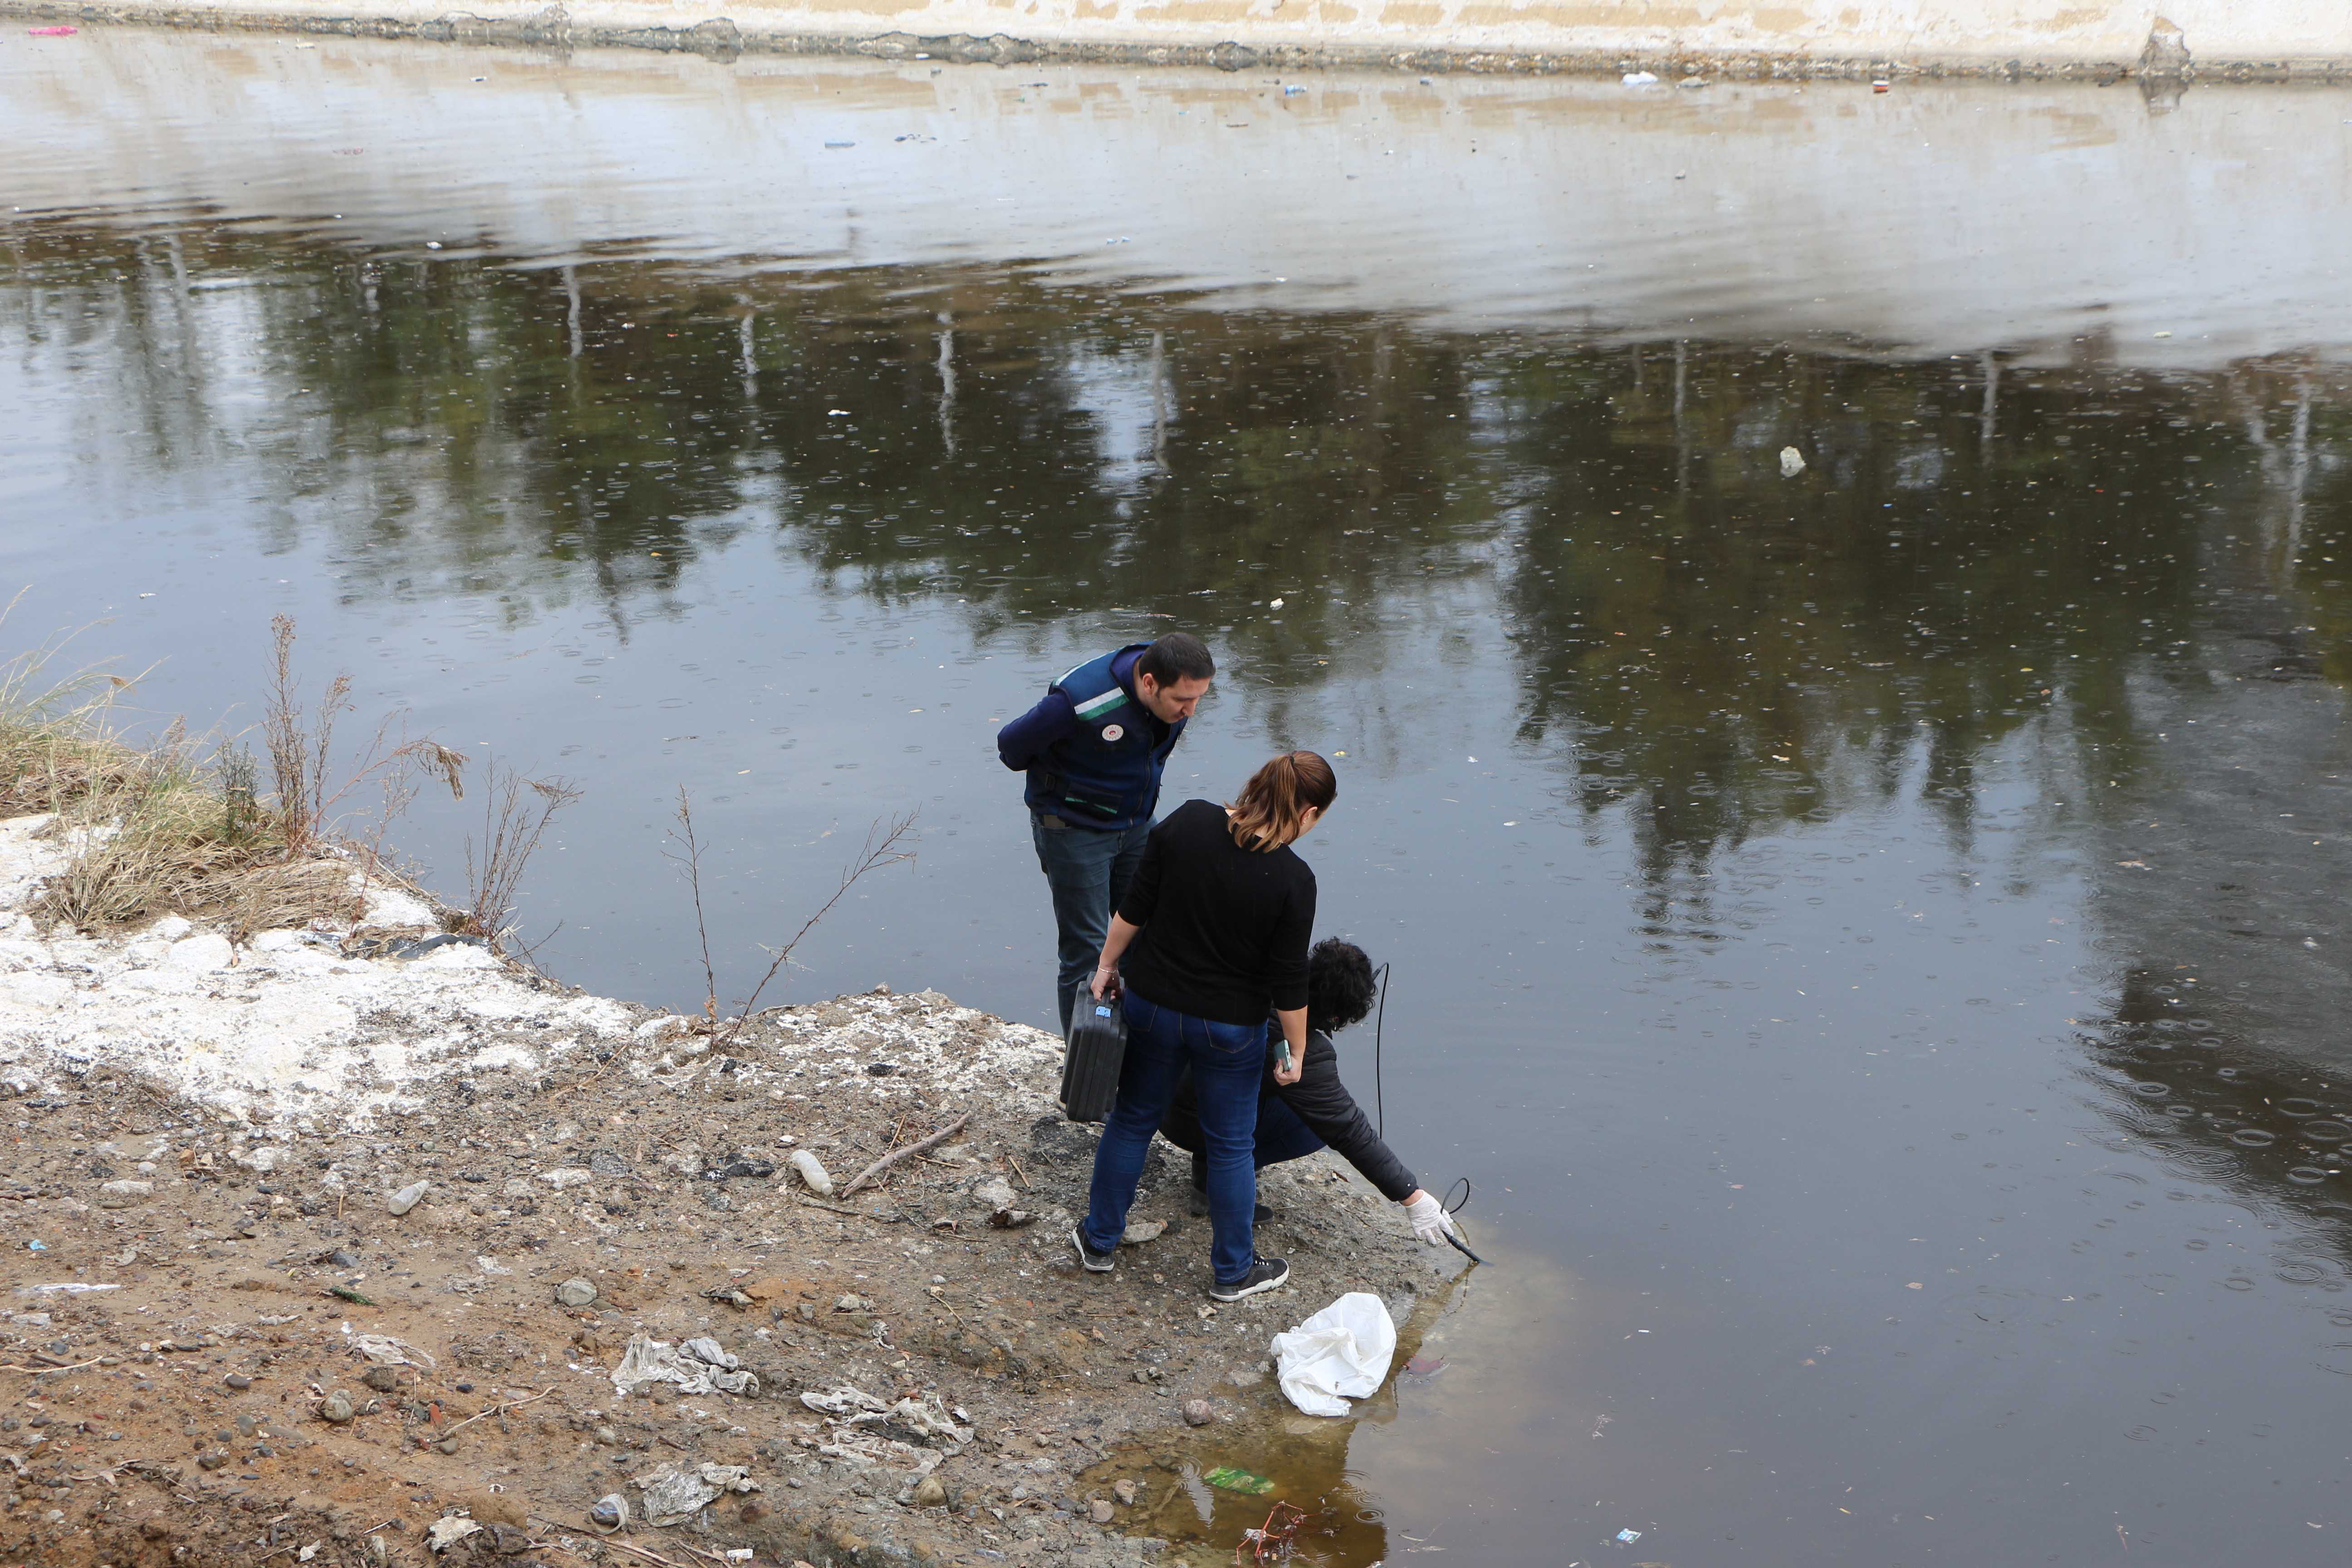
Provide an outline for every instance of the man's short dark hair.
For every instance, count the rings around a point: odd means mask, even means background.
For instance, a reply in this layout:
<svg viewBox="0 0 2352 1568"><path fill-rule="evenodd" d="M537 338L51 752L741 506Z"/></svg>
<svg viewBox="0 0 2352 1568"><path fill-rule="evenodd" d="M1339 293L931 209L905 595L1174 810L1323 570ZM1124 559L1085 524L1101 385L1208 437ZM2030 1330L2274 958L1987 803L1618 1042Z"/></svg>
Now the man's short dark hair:
<svg viewBox="0 0 2352 1568"><path fill-rule="evenodd" d="M1307 1013L1310 1026L1328 1035L1360 1021L1370 1013L1376 995L1373 965L1362 949L1339 938L1328 938L1313 946L1309 957Z"/></svg>
<svg viewBox="0 0 2352 1568"><path fill-rule="evenodd" d="M1206 646L1197 637L1182 632L1171 632L1158 638L1139 656L1133 670L1137 676L1150 675L1160 687L1168 687L1187 679L1213 679L1216 666Z"/></svg>

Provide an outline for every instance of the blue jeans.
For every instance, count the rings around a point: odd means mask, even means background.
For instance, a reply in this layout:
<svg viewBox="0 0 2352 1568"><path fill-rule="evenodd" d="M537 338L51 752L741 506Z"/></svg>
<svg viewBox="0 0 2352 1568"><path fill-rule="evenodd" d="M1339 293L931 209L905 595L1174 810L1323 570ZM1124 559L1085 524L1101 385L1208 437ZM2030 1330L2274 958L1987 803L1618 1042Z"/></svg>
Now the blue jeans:
<svg viewBox="0 0 2352 1568"><path fill-rule="evenodd" d="M1076 996L1089 984L1109 929L1110 917L1142 858L1151 824L1148 822L1125 830L1102 830L1063 824L1063 819L1033 813L1033 834L1039 863L1048 880L1057 929L1057 1004L1062 1032L1066 1039Z"/></svg>
<svg viewBox="0 0 2352 1568"><path fill-rule="evenodd" d="M1257 1103L1257 1117L1254 1136L1253 1163L1255 1169L1302 1158L1328 1146L1278 1095L1264 1092ZM1192 1152L1192 1184L1196 1189L1206 1190L1206 1163L1204 1152ZM1198 1136L1192 1128L1185 1128L1182 1136Z"/></svg>
<svg viewBox="0 0 2352 1568"><path fill-rule="evenodd" d="M1129 1036L1115 1103L1104 1127L1093 1168L1088 1213L1082 1227L1089 1247L1107 1253L1118 1247L1152 1138L1166 1113L1183 1068L1192 1069L1207 1165L1207 1188L1213 1229L1212 1263L1216 1281L1229 1284L1247 1275L1254 1263L1253 1210L1255 1199L1254 1149L1265 1035L1264 1024L1233 1025L1202 1020L1152 1003L1128 990L1123 1000Z"/></svg>

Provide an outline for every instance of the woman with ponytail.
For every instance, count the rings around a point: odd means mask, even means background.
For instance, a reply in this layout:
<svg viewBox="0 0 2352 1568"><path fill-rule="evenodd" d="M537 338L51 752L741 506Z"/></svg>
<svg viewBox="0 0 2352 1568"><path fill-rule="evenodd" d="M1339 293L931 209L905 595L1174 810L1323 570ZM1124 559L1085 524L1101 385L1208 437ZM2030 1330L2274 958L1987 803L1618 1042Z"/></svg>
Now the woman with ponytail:
<svg viewBox="0 0 2352 1568"><path fill-rule="evenodd" d="M1336 796L1336 776L1324 758L1303 750L1276 756L1258 770L1230 805L1192 800L1154 826L1139 865L1114 916L1091 986L1095 997L1119 996L1129 1033L1117 1097L1097 1148L1087 1215L1070 1237L1087 1270L1110 1271L1150 1142L1188 1067L1195 1088L1213 1234L1211 1298L1223 1302L1278 1287L1287 1279L1286 1264L1254 1252L1255 1134L1268 1013L1278 1020L1284 1050L1276 1081L1296 1083L1306 1056L1309 937L1317 906L1314 874L1290 847L1315 826Z"/></svg>

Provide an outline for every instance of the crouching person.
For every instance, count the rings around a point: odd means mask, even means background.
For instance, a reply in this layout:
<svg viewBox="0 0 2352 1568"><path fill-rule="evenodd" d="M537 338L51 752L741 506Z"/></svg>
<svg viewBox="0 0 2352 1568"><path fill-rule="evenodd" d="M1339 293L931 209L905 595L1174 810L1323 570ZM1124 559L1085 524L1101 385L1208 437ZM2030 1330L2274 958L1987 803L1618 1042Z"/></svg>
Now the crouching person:
<svg viewBox="0 0 2352 1568"><path fill-rule="evenodd" d="M1372 964L1362 949L1335 937L1318 943L1310 952L1307 988L1307 1036L1302 1068L1295 1083L1282 1083L1276 1075L1282 1036L1270 1023L1257 1106L1254 1160L1259 1169L1330 1148L1386 1196L1404 1208L1416 1235L1427 1245L1442 1245L1454 1231L1454 1222L1375 1131L1340 1079L1333 1035L1368 1016L1376 995ZM1181 1081L1160 1129L1163 1137L1191 1152L1193 1213L1206 1213L1206 1165L1193 1085L1188 1072ZM1254 1217L1256 1224L1271 1219L1271 1211L1260 1204Z"/></svg>

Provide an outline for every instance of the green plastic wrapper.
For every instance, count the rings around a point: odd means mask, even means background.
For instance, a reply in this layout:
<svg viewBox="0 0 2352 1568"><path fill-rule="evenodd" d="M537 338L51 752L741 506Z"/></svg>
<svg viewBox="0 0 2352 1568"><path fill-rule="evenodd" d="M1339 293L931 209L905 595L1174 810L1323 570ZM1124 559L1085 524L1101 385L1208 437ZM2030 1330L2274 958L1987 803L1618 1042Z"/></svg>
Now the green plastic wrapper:
<svg viewBox="0 0 2352 1568"><path fill-rule="evenodd" d="M1211 1487L1248 1495L1262 1495L1274 1489L1276 1481L1231 1466L1221 1466L1203 1473L1202 1479Z"/></svg>

